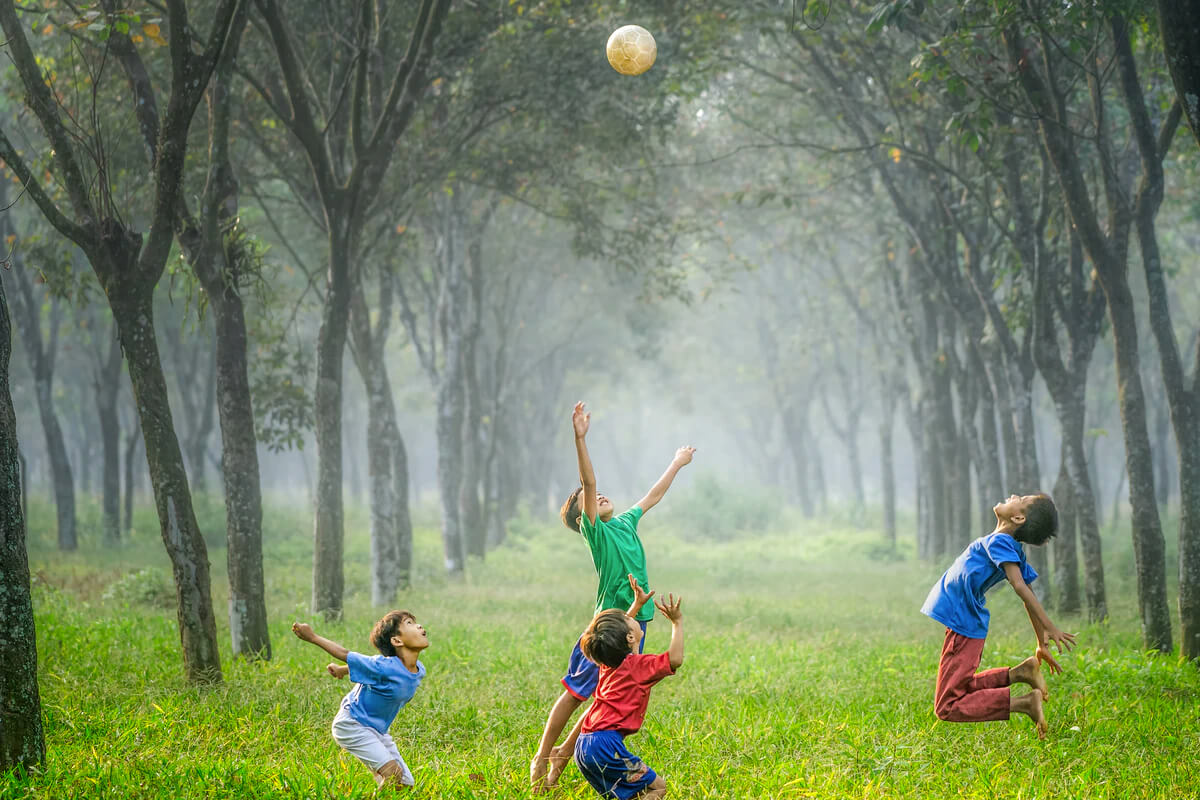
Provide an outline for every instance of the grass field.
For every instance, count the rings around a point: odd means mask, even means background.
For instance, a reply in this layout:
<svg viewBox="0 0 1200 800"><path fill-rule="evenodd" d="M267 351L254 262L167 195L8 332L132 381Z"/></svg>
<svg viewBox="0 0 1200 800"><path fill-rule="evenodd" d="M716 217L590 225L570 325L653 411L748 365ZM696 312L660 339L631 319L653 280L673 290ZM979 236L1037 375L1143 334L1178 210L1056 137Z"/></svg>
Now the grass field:
<svg viewBox="0 0 1200 800"><path fill-rule="evenodd" d="M879 560L875 533L842 523L782 522L777 532L721 544L680 538L668 509L641 524L653 587L684 596L686 663L653 691L646 725L629 746L667 779L672 798L1187 798L1200 794L1200 674L1190 664L1140 653L1127 539L1110 547L1111 622L1101 627L1055 618L1064 629L1079 631L1080 648L1062 658L1066 673L1051 680L1048 739L1039 742L1028 719L976 725L952 725L935 719L931 699L943 630L917 610L941 567ZM133 540L115 552L89 547L66 557L51 549L51 508L36 506L31 515L31 553L48 758L44 772L28 777L0 777L0 798L349 798L372 796L375 786L367 770L337 749L328 728L347 683L331 680L322 670L329 657L289 634L292 620L312 620L320 633L369 653L366 635L380 611L368 606L365 519L358 509L347 524L346 621L324 626L307 615L311 576L310 517L278 500L267 512L266 574L274 658L266 665L231 662L223 624L225 683L209 690L183 684L174 611L152 604L168 571L152 516L145 510ZM508 545L473 565L465 583L448 584L440 574L440 543L431 519L424 519L417 536L418 581L397 603L415 612L430 632L426 680L391 729L418 783L414 798L525 798L528 765L572 643L590 616L594 579L584 543L560 527L523 522ZM1012 665L1033 651L1029 625L1015 595L1001 587L991 595L993 619L983 667ZM214 600L222 624L227 600L223 549L213 548ZM571 766L553 798L595 796ZM660 617L649 626L647 652L665 650L670 627ZM208 526L219 529L219 508L204 510Z"/></svg>

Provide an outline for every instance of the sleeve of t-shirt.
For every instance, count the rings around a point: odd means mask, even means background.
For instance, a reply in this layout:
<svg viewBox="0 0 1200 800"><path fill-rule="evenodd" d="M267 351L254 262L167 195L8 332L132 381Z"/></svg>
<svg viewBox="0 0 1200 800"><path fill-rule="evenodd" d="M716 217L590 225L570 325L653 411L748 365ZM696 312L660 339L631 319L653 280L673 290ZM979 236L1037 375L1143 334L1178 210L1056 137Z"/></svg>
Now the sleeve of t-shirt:
<svg viewBox="0 0 1200 800"><path fill-rule="evenodd" d="M643 516L644 512L640 506L636 505L621 514L618 518L627 522L636 529L638 523Z"/></svg>
<svg viewBox="0 0 1200 800"><path fill-rule="evenodd" d="M349 669L349 679L355 683L374 685L382 683L386 680L386 676L381 667L381 656L368 656L351 651L347 653L346 663Z"/></svg>
<svg viewBox="0 0 1200 800"><path fill-rule="evenodd" d="M999 534L990 538L985 546L988 557L996 567L1001 568L1004 563L1015 563L1020 565L1024 581L1028 584L1037 578L1037 573L1026 563L1015 539L1007 534Z"/></svg>
<svg viewBox="0 0 1200 800"><path fill-rule="evenodd" d="M656 654L636 654L630 657L636 658L633 665L633 676L641 685L652 685L664 678L675 673L670 663L669 656L667 652Z"/></svg>
<svg viewBox="0 0 1200 800"><path fill-rule="evenodd" d="M580 518L580 532L589 543L593 542L596 538L599 532L600 527L602 524L598 517L595 522L591 521L586 514L581 509Z"/></svg>

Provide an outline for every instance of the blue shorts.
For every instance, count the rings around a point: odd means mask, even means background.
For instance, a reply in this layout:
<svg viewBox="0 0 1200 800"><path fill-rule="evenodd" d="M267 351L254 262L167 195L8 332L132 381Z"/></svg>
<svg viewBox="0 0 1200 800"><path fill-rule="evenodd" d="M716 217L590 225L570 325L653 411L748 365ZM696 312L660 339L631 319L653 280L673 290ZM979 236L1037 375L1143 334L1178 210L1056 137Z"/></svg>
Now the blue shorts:
<svg viewBox="0 0 1200 800"><path fill-rule="evenodd" d="M656 778L656 773L625 747L623 736L614 730L600 730L578 736L575 749L575 759L577 766L592 787L604 797L626 800L645 791Z"/></svg>
<svg viewBox="0 0 1200 800"><path fill-rule="evenodd" d="M581 701L589 699L595 691L598 680L599 667L583 655L578 639L570 656L567 674L562 678L561 682L568 692ZM644 648L647 621L639 621L643 634L639 647L639 654Z"/></svg>

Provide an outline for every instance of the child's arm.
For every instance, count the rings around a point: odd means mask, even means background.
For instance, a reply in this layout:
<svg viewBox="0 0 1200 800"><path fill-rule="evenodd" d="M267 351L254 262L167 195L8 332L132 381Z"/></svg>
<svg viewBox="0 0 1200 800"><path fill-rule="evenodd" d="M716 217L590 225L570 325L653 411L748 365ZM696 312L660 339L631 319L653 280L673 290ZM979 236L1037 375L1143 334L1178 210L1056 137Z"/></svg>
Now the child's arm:
<svg viewBox="0 0 1200 800"><path fill-rule="evenodd" d="M685 446L678 449L671 463L667 469L642 500L637 504L642 510L643 514L647 512L661 500L671 485L678 471L685 465L691 462L695 447Z"/></svg>
<svg viewBox="0 0 1200 800"><path fill-rule="evenodd" d="M303 623L295 622L292 627L293 633L302 640L316 645L338 660L345 662L349 651L341 645L316 634L310 625Z"/></svg>
<svg viewBox="0 0 1200 800"><path fill-rule="evenodd" d="M1022 576L1019 564L1012 562L1006 562L1002 565L1009 582L1026 607L1038 644L1036 653L1039 658L1047 663L1053 672L1061 672L1061 668L1051 655L1047 645L1052 641L1057 645L1060 652L1073 646L1076 638L1073 634L1063 632L1051 621L1044 609Z"/></svg>
<svg viewBox="0 0 1200 800"><path fill-rule="evenodd" d="M670 593L665 601L656 601L656 607L672 622L672 634L668 650L669 662L673 671L683 664L684 657L684 640L681 615L681 598L677 598Z"/></svg>
<svg viewBox="0 0 1200 800"><path fill-rule="evenodd" d="M581 401L576 403L573 410L572 421L575 434L575 441L581 486L583 490L583 499L582 510L590 522L594 524L597 518L598 508L596 481L586 444L585 438L590 426L590 413L585 413L584 408L585 404Z"/></svg>
<svg viewBox="0 0 1200 800"><path fill-rule="evenodd" d="M630 607L626 612L626 616L635 619L642 608L655 594L654 589L647 593L642 589L633 574L629 573L627 578L634 593L634 599Z"/></svg>
<svg viewBox="0 0 1200 800"><path fill-rule="evenodd" d="M339 679L347 677L349 673L349 667L345 664L331 663L327 665L327 670L332 677Z"/></svg>

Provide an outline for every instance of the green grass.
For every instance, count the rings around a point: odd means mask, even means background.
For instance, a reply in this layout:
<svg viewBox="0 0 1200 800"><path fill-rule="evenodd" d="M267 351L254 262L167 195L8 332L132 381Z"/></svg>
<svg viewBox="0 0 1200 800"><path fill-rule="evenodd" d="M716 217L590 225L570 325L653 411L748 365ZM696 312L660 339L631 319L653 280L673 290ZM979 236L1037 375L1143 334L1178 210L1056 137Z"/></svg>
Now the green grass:
<svg viewBox="0 0 1200 800"><path fill-rule="evenodd" d="M654 588L684 595L687 663L653 691L646 725L629 746L665 777L674 798L1054 798L1195 797L1200 778L1200 674L1190 664L1140 653L1135 608L1127 581L1113 575L1112 620L1104 626L1055 620L1080 634L1080 648L1062 658L1066 673L1051 679L1050 737L1039 742L1027 718L971 726L938 722L931 698L943 631L917 611L938 570L915 562L875 562L875 535L840 523L784 522L776 533L725 543L681 539L668 512L641 525ZM151 510L142 510L133 539L113 552L89 545L66 557L52 550L52 509L36 505L30 514L41 689L49 755L44 772L22 778L0 776L0 798L354 798L375 793L369 772L333 744L328 727L347 684L327 677L324 653L291 637L289 623L306 619L311 577L310 516L279 498L267 510L266 575L274 659L265 665L231 661L223 625L225 683L201 690L183 684L174 611L103 597L121 576L146 567L169 575ZM528 764L574 639L590 617L594 579L584 543L560 527L521 522L518 536L454 585L442 576L438 535L428 512L417 519L417 585L397 602L416 613L432 635L425 682L391 729L418 783L414 798L524 798ZM369 607L365 514L355 508L347 521L346 620L316 629L352 648L370 651L365 637L381 610ZM992 595L993 621L983 667L1011 665L1031 652L1029 624L1014 594L1001 588ZM214 601L222 623L227 600L223 549L213 547ZM554 798L594 797L572 766ZM647 651L665 649L670 629L660 618L649 626ZM220 530L221 508L201 502L202 525Z"/></svg>

